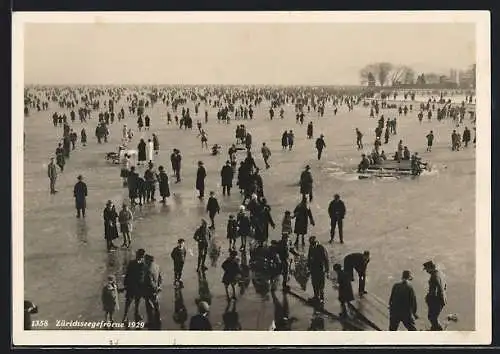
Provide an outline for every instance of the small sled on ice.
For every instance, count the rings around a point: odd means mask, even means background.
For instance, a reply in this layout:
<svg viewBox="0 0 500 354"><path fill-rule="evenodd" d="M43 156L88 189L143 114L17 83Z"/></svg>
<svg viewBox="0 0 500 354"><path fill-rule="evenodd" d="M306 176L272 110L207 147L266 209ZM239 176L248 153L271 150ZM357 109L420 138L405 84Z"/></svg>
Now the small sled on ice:
<svg viewBox="0 0 500 354"><path fill-rule="evenodd" d="M358 179L364 179L376 177L382 178L387 177L398 178L406 176L419 176L424 170L429 171L431 170L431 165L427 162L423 162L419 160L413 163L411 160L403 160L399 161L395 160L386 160L376 164L370 164L366 169L360 170L358 168Z"/></svg>

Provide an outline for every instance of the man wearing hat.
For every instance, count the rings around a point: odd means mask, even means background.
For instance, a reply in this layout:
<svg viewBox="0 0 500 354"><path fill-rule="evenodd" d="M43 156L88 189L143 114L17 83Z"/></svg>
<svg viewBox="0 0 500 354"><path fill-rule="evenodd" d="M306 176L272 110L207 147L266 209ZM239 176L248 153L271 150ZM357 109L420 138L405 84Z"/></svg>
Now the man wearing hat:
<svg viewBox="0 0 500 354"><path fill-rule="evenodd" d="M310 246L308 252L308 266L311 276L311 281L313 289L314 296L311 300L317 301L324 304L324 297L325 277L328 276L329 270L329 261L328 254L326 250L317 240L315 236L311 236L309 239Z"/></svg>
<svg viewBox="0 0 500 354"><path fill-rule="evenodd" d="M423 264L423 268L430 276L428 283L428 292L425 298L425 300L428 306L428 319L431 324L431 331L442 331L443 329L438 319L440 314L442 310L446 304L446 285L442 279L441 275L433 261L429 261Z"/></svg>
<svg viewBox="0 0 500 354"><path fill-rule="evenodd" d="M82 174L77 177L78 181L74 187L74 191L75 205L77 212L76 218L80 218L80 214L85 218L86 203L87 191L87 187L85 183L84 184L83 179Z"/></svg>
<svg viewBox="0 0 500 354"><path fill-rule="evenodd" d="M198 168L196 178L196 188L199 192L199 196L198 197L200 200L204 198L205 184L205 179L207 175L206 170L202 161L198 161Z"/></svg>
<svg viewBox="0 0 500 354"><path fill-rule="evenodd" d="M333 243L335 235L335 229L338 225L340 243L342 244L344 243L343 236L343 220L345 216L346 212L346 208L344 202L340 198L339 194L335 194L333 199L330 203L328 209L328 213L330 217L331 224L330 235L330 239L329 243Z"/></svg>
<svg viewBox="0 0 500 354"><path fill-rule="evenodd" d="M269 165L268 161L271 156L271 152L269 148L267 147L265 142L263 142L261 150L261 153L263 157L263 159L265 163L266 169L269 169L270 167L270 163Z"/></svg>
<svg viewBox="0 0 500 354"><path fill-rule="evenodd" d="M311 202L313 198L313 190L312 192L313 186L313 180L309 165L306 165L305 170L301 173L300 180L300 194L301 192L303 198L305 198L307 194L308 196L309 194L309 201Z"/></svg>
<svg viewBox="0 0 500 354"><path fill-rule="evenodd" d="M232 168L229 159L222 168L220 173L221 175L221 183L223 190L223 196L226 196L226 192L229 197L230 195L230 191L232 187L233 178L234 176L234 172Z"/></svg>
<svg viewBox="0 0 500 354"><path fill-rule="evenodd" d="M322 133L319 138L316 141L316 148L318 153L317 157L319 161L321 158L322 152L323 150L326 146L326 144L324 140L324 136Z"/></svg>
<svg viewBox="0 0 500 354"><path fill-rule="evenodd" d="M414 319L418 319L417 312L417 302L415 292L411 284L412 277L409 269L402 272L402 280L399 282L393 285L389 301L390 322L389 327L389 331L397 331L401 321L408 331L416 331Z"/></svg>
<svg viewBox="0 0 500 354"><path fill-rule="evenodd" d="M210 307L208 303L204 301L200 301L198 304L198 314L191 317L189 326L189 330L206 331L212 331L212 326L208 317Z"/></svg>
<svg viewBox="0 0 500 354"><path fill-rule="evenodd" d="M50 193L53 194L57 193L57 191L55 189L55 185L57 178L57 170L56 166L54 162L54 158L52 156L48 165L48 177L50 181Z"/></svg>
<svg viewBox="0 0 500 354"><path fill-rule="evenodd" d="M108 200L105 208L103 212L104 228L105 238L108 252L109 252L119 247L113 244L113 240L119 237L118 235L117 222L118 215L113 204L111 200Z"/></svg>
<svg viewBox="0 0 500 354"><path fill-rule="evenodd" d="M208 269L205 265L206 258L208 250L209 240L210 242L211 237L206 220L202 219L201 224L197 229L194 234L194 239L198 245L198 256L197 271L205 271Z"/></svg>
<svg viewBox="0 0 500 354"><path fill-rule="evenodd" d="M144 296L144 281L146 272L145 259L145 255L146 253L144 249L138 249L136 252L136 259L129 262L126 271L124 281L123 281L126 299L123 320L123 322L126 322L129 310L132 300L135 302L134 315L134 321L140 321L141 317L139 314L139 306L141 298Z"/></svg>

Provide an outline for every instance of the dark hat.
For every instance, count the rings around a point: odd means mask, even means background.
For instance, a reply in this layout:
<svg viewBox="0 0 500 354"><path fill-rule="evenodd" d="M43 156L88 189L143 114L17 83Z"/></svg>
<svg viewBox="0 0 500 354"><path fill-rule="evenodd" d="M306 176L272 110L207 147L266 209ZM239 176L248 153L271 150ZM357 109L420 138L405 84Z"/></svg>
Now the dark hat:
<svg viewBox="0 0 500 354"><path fill-rule="evenodd" d="M433 261L428 261L423 264L423 269L425 270L430 268L432 269L436 268L436 266Z"/></svg>
<svg viewBox="0 0 500 354"><path fill-rule="evenodd" d="M310 169L310 166L308 165L307 164L305 168L306 170Z"/></svg>
<svg viewBox="0 0 500 354"><path fill-rule="evenodd" d="M198 161L198 165L203 165L203 161Z"/></svg>
<svg viewBox="0 0 500 354"><path fill-rule="evenodd" d="M310 236L309 238L309 242L312 242L310 243L315 242L316 242L316 236Z"/></svg>
<svg viewBox="0 0 500 354"><path fill-rule="evenodd" d="M83 176L82 175L78 175L77 178L78 180L82 180L83 178Z"/></svg>
<svg viewBox="0 0 500 354"><path fill-rule="evenodd" d="M402 279L407 280L411 280L413 279L410 271L408 270L404 270L402 273Z"/></svg>
<svg viewBox="0 0 500 354"><path fill-rule="evenodd" d="M140 257L144 256L146 252L145 250L141 248L142 249L138 249L136 252L136 256Z"/></svg>
<svg viewBox="0 0 500 354"><path fill-rule="evenodd" d="M178 240L178 244L185 242L186 241L182 238L179 238Z"/></svg>
<svg viewBox="0 0 500 354"><path fill-rule="evenodd" d="M108 275L107 279L110 281L116 281L116 279L115 275L111 274L109 275Z"/></svg>
<svg viewBox="0 0 500 354"><path fill-rule="evenodd" d="M107 205L111 205L114 203L110 200L108 200L106 204Z"/></svg>
<svg viewBox="0 0 500 354"><path fill-rule="evenodd" d="M334 263L333 270L338 271L342 269L342 268L341 264L337 263L335 265Z"/></svg>
<svg viewBox="0 0 500 354"><path fill-rule="evenodd" d="M228 160L227 159L226 164L230 164L230 161Z"/></svg>

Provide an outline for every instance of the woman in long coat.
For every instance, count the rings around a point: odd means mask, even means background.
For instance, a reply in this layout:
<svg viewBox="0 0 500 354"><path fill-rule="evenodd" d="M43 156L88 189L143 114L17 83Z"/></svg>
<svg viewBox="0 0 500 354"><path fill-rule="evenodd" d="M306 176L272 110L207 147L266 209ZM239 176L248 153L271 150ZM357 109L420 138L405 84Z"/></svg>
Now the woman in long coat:
<svg viewBox="0 0 500 354"><path fill-rule="evenodd" d="M201 160L198 163L198 167L196 181L196 188L199 192L199 199L202 199L204 196L205 185L206 171Z"/></svg>
<svg viewBox="0 0 500 354"><path fill-rule="evenodd" d="M111 200L108 200L105 208L103 214L105 235L105 239L107 244L107 248L108 252L112 250L118 247L113 244L113 240L119 237L118 232L117 225L117 221L118 215L113 204Z"/></svg>
<svg viewBox="0 0 500 354"><path fill-rule="evenodd" d="M141 162L145 162L146 160L146 144L144 140L145 139L141 139L138 145L138 164L141 164Z"/></svg>
<svg viewBox="0 0 500 354"><path fill-rule="evenodd" d="M294 232L296 236L295 246L298 246L299 242L299 236L301 236L301 242L304 247L305 243L304 236L308 233L308 229L309 221L313 227L315 224L313 217L306 198L303 198L301 202L295 208L293 213L295 220Z"/></svg>
<svg viewBox="0 0 500 354"><path fill-rule="evenodd" d="M170 197L170 193L169 186L168 177L165 171L163 166L159 166L159 175L158 173L159 189L160 195L162 198L162 203L165 203L167 197Z"/></svg>
<svg viewBox="0 0 500 354"><path fill-rule="evenodd" d="M346 317L347 313L347 304L354 300L354 295L352 287L351 278L345 271L340 264L335 264L332 269L337 273L338 293L338 299L341 305L341 315Z"/></svg>

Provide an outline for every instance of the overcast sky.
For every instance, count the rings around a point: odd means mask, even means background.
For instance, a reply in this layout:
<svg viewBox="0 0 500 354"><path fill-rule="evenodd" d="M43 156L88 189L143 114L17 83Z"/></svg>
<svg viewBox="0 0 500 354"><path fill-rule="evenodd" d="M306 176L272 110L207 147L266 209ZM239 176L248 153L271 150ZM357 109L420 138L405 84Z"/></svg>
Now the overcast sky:
<svg viewBox="0 0 500 354"><path fill-rule="evenodd" d="M475 61L475 28L472 24L266 24L211 24L27 24L25 28L25 83L30 84L359 84L359 70L367 64L382 61L411 66L418 72L435 72L447 74L451 68L464 69Z"/></svg>

